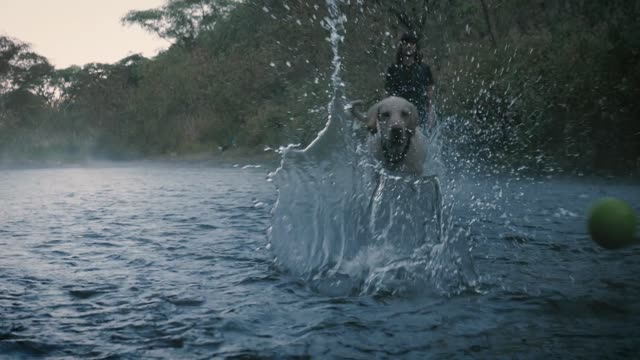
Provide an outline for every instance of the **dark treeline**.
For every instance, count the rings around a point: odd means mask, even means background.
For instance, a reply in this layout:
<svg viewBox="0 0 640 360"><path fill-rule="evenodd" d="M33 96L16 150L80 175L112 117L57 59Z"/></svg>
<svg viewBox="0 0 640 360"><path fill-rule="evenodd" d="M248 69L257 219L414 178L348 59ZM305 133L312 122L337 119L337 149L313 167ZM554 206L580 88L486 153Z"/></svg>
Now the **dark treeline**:
<svg viewBox="0 0 640 360"><path fill-rule="evenodd" d="M332 56L326 27L327 7L324 0L276 0L169 0L162 8L131 11L122 18L123 25L141 27L172 42L171 47L150 60L134 54L114 64L93 64L57 70L17 38L0 37L0 152L5 159L31 159L97 157L125 159L174 153L208 152L233 146L259 150L291 143L307 144L325 124ZM393 57L400 33L411 29L419 34L423 57L431 65L437 81L435 102L439 116L460 140L460 152L487 154L481 158L509 166L552 167L583 171L630 173L638 170L640 154L640 3L632 0L593 1L521 0L373 0L344 2L340 7L346 17L345 39L341 45L347 96L374 101L382 96L384 72Z"/></svg>

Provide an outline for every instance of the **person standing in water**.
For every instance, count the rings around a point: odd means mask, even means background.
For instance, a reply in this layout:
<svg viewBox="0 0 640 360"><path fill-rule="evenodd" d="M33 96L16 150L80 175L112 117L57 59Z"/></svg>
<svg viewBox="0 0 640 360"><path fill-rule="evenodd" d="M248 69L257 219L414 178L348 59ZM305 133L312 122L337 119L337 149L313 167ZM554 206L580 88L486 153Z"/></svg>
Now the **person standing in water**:
<svg viewBox="0 0 640 360"><path fill-rule="evenodd" d="M385 88L386 96L398 96L404 98L416 106L419 114L420 126L425 132L434 126L435 117L431 115L434 79L430 67L422 61L422 57L419 52L418 37L412 33L404 33L401 38L398 46L394 63L388 67L385 79Z"/></svg>

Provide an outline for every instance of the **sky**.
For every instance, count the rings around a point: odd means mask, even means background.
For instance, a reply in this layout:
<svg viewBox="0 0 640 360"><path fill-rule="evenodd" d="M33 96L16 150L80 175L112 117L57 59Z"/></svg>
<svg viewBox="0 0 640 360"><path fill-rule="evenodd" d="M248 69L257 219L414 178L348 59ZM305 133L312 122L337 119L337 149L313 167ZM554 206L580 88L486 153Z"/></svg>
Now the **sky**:
<svg viewBox="0 0 640 360"><path fill-rule="evenodd" d="M170 44L165 40L143 30L138 26L125 26L120 23L120 19L130 10L141 10L158 7L164 4L166 0L0 0L0 35L8 36L30 44L33 51L45 57L57 68L63 68L73 65L83 65L90 62L113 63L131 54L140 53L148 57L156 55L159 50L166 49Z"/></svg>

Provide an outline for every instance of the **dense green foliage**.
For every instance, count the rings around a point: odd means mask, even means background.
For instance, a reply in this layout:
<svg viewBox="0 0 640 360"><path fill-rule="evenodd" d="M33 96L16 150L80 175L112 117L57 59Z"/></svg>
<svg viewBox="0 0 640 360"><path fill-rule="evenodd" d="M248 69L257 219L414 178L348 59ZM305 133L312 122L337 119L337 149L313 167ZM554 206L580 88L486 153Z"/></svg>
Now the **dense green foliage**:
<svg viewBox="0 0 640 360"><path fill-rule="evenodd" d="M19 40L0 37L0 152L7 158L32 158L92 156L115 158L128 158L161 154L212 151L233 146L259 150L291 143L308 143L325 123L332 55L327 38L325 0L247 0L241 3L227 0L168 0L162 8L128 12L121 21L128 26L140 26L174 43L171 47L151 60L135 55L113 64L93 64L56 70ZM347 21L341 52L347 96L373 102L382 95L384 71L393 60L397 40L403 31L417 31L425 60L431 65L437 81L435 101L440 118L458 140L461 153L487 154L483 158L503 165L630 173L637 170L640 153L640 33L640 4L632 0L559 2L551 0L407 0L371 0L340 4Z"/></svg>

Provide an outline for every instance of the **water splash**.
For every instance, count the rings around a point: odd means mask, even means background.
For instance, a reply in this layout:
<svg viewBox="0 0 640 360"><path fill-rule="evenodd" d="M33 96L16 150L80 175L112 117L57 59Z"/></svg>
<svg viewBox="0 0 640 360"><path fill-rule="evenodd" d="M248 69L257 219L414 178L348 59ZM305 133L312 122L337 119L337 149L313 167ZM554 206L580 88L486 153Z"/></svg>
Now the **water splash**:
<svg viewBox="0 0 640 360"><path fill-rule="evenodd" d="M278 264L295 275L307 279L312 286L325 293L340 295L357 293L374 294L422 291L426 289L438 290L447 294L465 287L473 277L473 267L467 252L458 246L460 235L451 233L445 225L438 173L439 150L433 147L438 145L438 130L431 137L428 176L421 178L407 178L388 173L370 159L361 143L351 118L345 114L344 84L341 79L342 66L339 49L344 35L345 16L340 13L340 0L327 0L329 16L324 21L326 29L330 32L329 42L333 53L330 99L326 126L303 151L290 146L283 151L281 166L270 176L278 191L278 197L273 209L273 218L269 233L269 244Z"/></svg>

